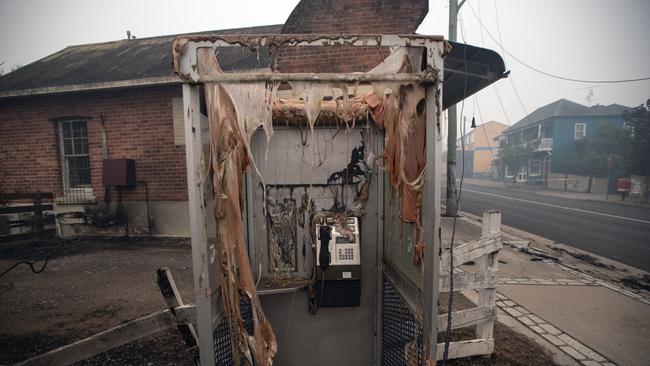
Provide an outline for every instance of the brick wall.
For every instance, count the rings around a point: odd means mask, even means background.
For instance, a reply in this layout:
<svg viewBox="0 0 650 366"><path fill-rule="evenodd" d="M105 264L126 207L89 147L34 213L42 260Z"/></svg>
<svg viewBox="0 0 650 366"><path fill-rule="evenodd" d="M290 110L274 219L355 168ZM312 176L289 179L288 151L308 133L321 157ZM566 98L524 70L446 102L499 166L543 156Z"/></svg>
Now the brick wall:
<svg viewBox="0 0 650 366"><path fill-rule="evenodd" d="M408 34L414 33L428 12L428 0L302 0L293 11L285 23L282 33L369 33Z"/></svg>
<svg viewBox="0 0 650 366"><path fill-rule="evenodd" d="M128 158L136 160L136 173L137 181L148 181L151 201L187 201L185 163L185 146L175 145L172 118L172 98L181 96L180 86L145 88L55 96L46 96L0 101L0 191L52 191L60 196L62 192L62 184L57 126L50 119L65 116L91 116L87 123L93 193L99 202L104 198L104 190L102 183L102 142L100 122L100 113L105 115L106 135L110 158ZM144 185L139 184L135 189L124 192L124 201L144 201ZM113 192L112 201L117 197Z"/></svg>
<svg viewBox="0 0 650 366"><path fill-rule="evenodd" d="M293 11L284 25L282 33L348 33L365 34L372 33L395 34L413 34L428 12L428 0L404 0L398 1L376 0L302 0ZM387 49L376 47L361 47L337 46L316 48L312 47L300 47L282 48L278 50L278 70L284 72L364 72L370 70L390 53Z"/></svg>

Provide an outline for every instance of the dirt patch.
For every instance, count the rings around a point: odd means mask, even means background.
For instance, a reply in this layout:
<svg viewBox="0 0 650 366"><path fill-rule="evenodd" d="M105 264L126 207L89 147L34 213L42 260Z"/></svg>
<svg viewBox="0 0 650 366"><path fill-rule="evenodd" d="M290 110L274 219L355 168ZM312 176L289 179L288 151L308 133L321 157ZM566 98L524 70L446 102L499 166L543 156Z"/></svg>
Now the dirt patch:
<svg viewBox="0 0 650 366"><path fill-rule="evenodd" d="M555 365L551 356L539 345L525 335L516 332L499 322L495 322L494 332L495 346L494 353L488 357L482 357L482 356L458 359L448 361L447 365L480 366L478 365L493 366L544 366ZM459 329L453 330L451 334L451 341L456 341L469 340L475 338L475 331L476 327L468 327ZM453 310L461 310L474 307L476 306L465 297L459 293L454 293ZM447 313L447 293L443 293L440 297L439 313ZM438 342L443 342L445 338L443 332L438 334Z"/></svg>
<svg viewBox="0 0 650 366"><path fill-rule="evenodd" d="M545 366L556 365L553 361L550 355L546 353L544 349L532 340L525 336L512 330L499 322L496 322L494 330L495 344L495 352L489 357L475 357L451 360L447 365L468 365L477 366L481 365L490 366ZM475 332L475 328L463 328L454 331L452 340L464 340L473 338Z"/></svg>
<svg viewBox="0 0 650 366"><path fill-rule="evenodd" d="M34 241L30 240L10 242L0 244L0 260L13 259L20 260L46 258L44 257L55 258L80 254L90 254L97 251L112 250L120 250L125 251L132 250L139 251L146 248L165 247L171 248L178 247L189 247L190 243L189 239L179 238L150 238L135 237L131 238L94 238L72 239L65 240L57 238L50 238L40 241Z"/></svg>
<svg viewBox="0 0 650 366"><path fill-rule="evenodd" d="M0 278L0 364L14 363L86 337L146 314L163 309L166 305L156 285L156 268L169 267L186 302L193 299L191 248L186 240L113 240L81 240L65 241L55 240L38 243L7 244L0 247L0 274L20 260L48 259L48 264L42 273L34 274L28 266L20 265ZM177 331L170 330L118 348L80 363L84 365L168 365L193 365L192 358Z"/></svg>
<svg viewBox="0 0 650 366"><path fill-rule="evenodd" d="M129 343L125 345L83 361L76 364L77 366L122 365L168 365L191 366L195 365L192 357L178 332L174 330L169 330L143 339L139 341Z"/></svg>
<svg viewBox="0 0 650 366"><path fill-rule="evenodd" d="M60 336L49 336L44 333L31 333L20 335L2 333L0 336L0 364L12 364L26 359L64 345L68 343L67 338Z"/></svg>
<svg viewBox="0 0 650 366"><path fill-rule="evenodd" d="M75 364L79 366L102 365L195 365L191 354L188 353L187 348L178 333L173 330L169 330L122 346ZM19 336L7 334L0 334L1 354L0 363L14 364L26 359L72 342L82 337L72 337L50 336L43 333L32 333Z"/></svg>

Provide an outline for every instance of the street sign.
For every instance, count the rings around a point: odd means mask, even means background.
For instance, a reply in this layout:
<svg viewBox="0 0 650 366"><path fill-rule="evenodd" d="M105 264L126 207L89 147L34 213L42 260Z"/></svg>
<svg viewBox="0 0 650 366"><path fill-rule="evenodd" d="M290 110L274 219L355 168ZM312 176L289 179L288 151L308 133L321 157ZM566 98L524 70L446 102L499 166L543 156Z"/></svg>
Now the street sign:
<svg viewBox="0 0 650 366"><path fill-rule="evenodd" d="M624 177L622 178L618 178L617 183L617 191L620 192L629 192L631 188L631 183L630 178Z"/></svg>

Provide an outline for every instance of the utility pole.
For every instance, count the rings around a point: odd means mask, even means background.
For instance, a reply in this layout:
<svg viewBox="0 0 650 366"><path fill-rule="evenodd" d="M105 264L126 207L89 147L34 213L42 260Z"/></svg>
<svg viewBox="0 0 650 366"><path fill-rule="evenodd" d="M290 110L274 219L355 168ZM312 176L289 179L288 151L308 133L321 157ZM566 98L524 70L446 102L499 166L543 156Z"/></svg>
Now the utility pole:
<svg viewBox="0 0 650 366"><path fill-rule="evenodd" d="M456 105L451 105L448 109L448 130L447 153L447 178L446 201L446 216L454 217L457 216L458 207L457 202L457 192L455 172L456 166L457 117ZM449 34L448 39L455 42L457 38L457 25L458 11L466 0L461 0L460 3L456 0L450 0L449 13Z"/></svg>

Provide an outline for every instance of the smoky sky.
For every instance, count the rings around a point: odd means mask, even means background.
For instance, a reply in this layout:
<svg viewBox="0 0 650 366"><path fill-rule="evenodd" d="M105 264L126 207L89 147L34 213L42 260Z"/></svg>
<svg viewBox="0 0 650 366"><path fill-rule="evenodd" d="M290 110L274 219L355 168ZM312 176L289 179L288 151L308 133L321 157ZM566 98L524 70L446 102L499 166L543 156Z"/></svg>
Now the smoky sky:
<svg viewBox="0 0 650 366"><path fill-rule="evenodd" d="M621 104L635 107L650 98L650 81L620 84L582 83L557 80L528 69L503 51L502 47L518 59L538 69L565 77L593 80L615 80L650 76L650 20L650 0L467 0L460 10L459 18L458 41L496 50L504 59L507 69L511 70L510 78L501 80L466 100L458 109L469 119L474 116L479 123L495 120L511 125L537 108L562 98L585 104L587 95L592 94L591 104ZM0 61L5 72L15 65L26 65L71 45L111 41L125 38L127 29L139 38L171 34L284 23L298 1L277 0L147 1L130 0L104 1L58 0L0 0ZM429 1L430 12L417 31L422 34L448 35L448 0ZM484 26L479 25L477 15Z"/></svg>

